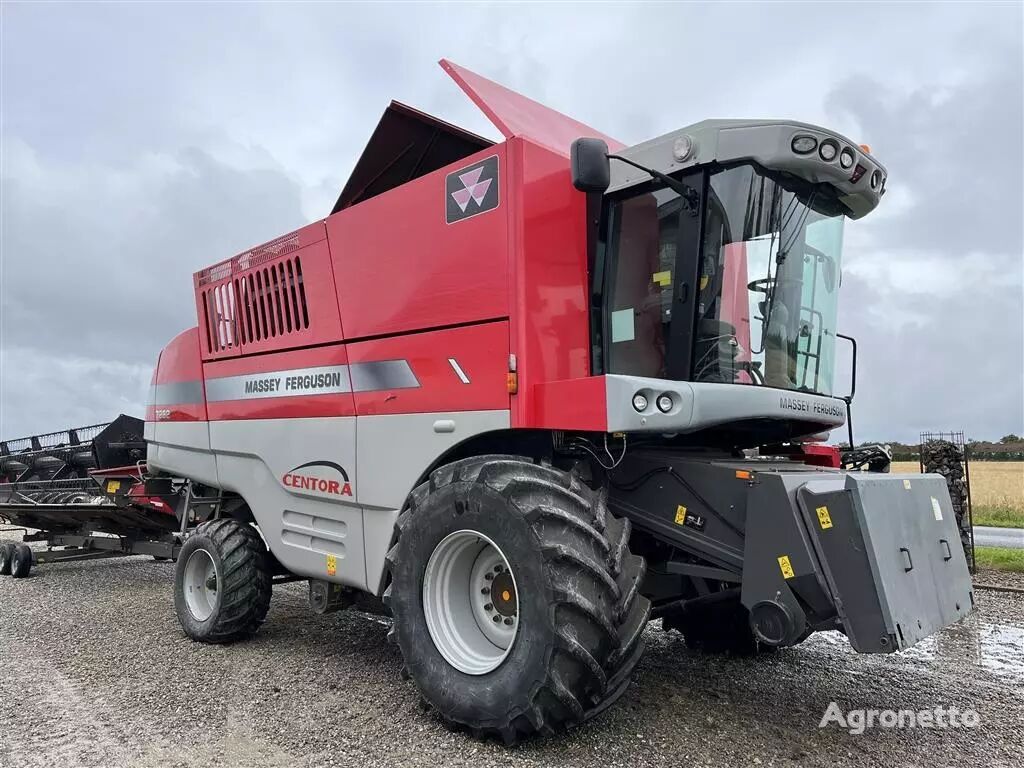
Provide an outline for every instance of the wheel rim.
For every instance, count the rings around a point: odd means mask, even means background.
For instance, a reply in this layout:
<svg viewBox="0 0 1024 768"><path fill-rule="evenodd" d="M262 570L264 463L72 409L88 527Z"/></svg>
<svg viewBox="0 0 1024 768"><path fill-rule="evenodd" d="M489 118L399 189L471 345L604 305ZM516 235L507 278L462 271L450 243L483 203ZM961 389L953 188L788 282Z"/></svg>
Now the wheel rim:
<svg viewBox="0 0 1024 768"><path fill-rule="evenodd" d="M437 545L427 562L423 585L423 608L428 630L437 649L450 665L467 674L480 675L493 671L506 659L517 638L519 620L518 609L519 597L514 574L504 554L490 538L476 531L462 530L450 534Z"/></svg>
<svg viewBox="0 0 1024 768"><path fill-rule="evenodd" d="M197 549L189 557L186 563L183 580L183 588L187 609L197 621L205 621L210 617L216 607L220 578L211 555L203 549Z"/></svg>

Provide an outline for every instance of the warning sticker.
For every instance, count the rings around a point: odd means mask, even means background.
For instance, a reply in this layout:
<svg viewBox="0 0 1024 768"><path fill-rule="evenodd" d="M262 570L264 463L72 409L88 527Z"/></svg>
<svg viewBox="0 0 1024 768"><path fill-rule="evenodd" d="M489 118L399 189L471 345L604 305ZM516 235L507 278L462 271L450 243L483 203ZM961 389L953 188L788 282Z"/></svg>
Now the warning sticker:
<svg viewBox="0 0 1024 768"><path fill-rule="evenodd" d="M674 521L677 525L684 526L699 531L703 531L706 524L706 518L698 514L689 512L687 507L679 504L675 514Z"/></svg>
<svg viewBox="0 0 1024 768"><path fill-rule="evenodd" d="M906 490L911 490L911 482L908 478L903 480L903 485Z"/></svg>
<svg viewBox="0 0 1024 768"><path fill-rule="evenodd" d="M827 506L821 506L816 509L816 513L821 527L824 530L832 528L833 525Z"/></svg>
<svg viewBox="0 0 1024 768"><path fill-rule="evenodd" d="M327 576L336 576L336 555L327 555L327 561L326 559L327 569Z"/></svg>
<svg viewBox="0 0 1024 768"><path fill-rule="evenodd" d="M789 557L784 555L777 558L782 574L785 579L793 578L795 574Z"/></svg>
<svg viewBox="0 0 1024 768"><path fill-rule="evenodd" d="M120 481L114 480L110 480L107 484L107 493L115 493L120 489L121 485Z"/></svg>
<svg viewBox="0 0 1024 768"><path fill-rule="evenodd" d="M671 271L660 271L662 272L657 272L652 275L652 282L662 287L668 287L671 283Z"/></svg>
<svg viewBox="0 0 1024 768"><path fill-rule="evenodd" d="M931 502L934 518L936 521L940 521L943 519L940 505L938 501L935 497L931 497Z"/></svg>

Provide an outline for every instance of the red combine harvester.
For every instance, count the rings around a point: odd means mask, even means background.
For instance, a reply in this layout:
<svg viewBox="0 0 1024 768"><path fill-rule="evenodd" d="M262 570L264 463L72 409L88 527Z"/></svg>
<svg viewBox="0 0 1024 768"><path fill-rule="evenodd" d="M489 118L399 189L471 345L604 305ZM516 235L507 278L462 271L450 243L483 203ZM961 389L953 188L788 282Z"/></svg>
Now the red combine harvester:
<svg viewBox="0 0 1024 768"><path fill-rule="evenodd" d="M709 120L630 147L445 60L442 65L506 138L498 145L395 102L387 108L329 217L197 272L194 281L198 325L173 338L159 356L145 422L146 466L138 472L138 493L171 503L181 525L174 594L181 626L195 640L227 643L253 634L267 615L274 580L309 579L311 604L318 613L344 608L365 592L383 599L409 676L444 721L508 741L572 726L609 707L629 685L650 617L705 651L755 652L795 645L817 630L840 630L859 652L897 652L966 615L973 606L972 587L943 478L842 471L837 452L820 443L846 419L849 402L833 395L843 220L871 213L885 189L886 170L866 149L827 129L791 121Z"/></svg>

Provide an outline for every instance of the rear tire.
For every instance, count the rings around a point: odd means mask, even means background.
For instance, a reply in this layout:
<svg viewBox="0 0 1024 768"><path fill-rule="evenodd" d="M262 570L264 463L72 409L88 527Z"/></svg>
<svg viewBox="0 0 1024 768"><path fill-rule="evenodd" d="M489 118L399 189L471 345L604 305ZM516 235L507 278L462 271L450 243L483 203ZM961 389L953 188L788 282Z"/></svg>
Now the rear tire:
<svg viewBox="0 0 1024 768"><path fill-rule="evenodd" d="M388 637L400 647L405 663L404 671L447 725L466 729L477 737L495 735L511 745L524 735L565 730L603 711L623 694L644 648L642 635L650 610L649 601L638 593L646 569L643 559L628 552L629 522L609 515L604 498L569 474L513 456L484 456L463 460L441 468L411 495L409 505L397 523L398 539L387 559L392 581L384 596L395 622ZM437 618L480 615L459 606L460 594L479 595L490 583L496 589L492 609L505 611L496 625L514 624L511 640L484 631L475 641L464 665L453 650L460 642L443 641ZM477 562L453 560L438 572L453 583L451 600L443 600L440 612L435 608L437 568L430 563L454 544L480 548L477 558L496 558L491 581L477 583ZM497 585L506 568L515 582ZM470 575L460 592L456 577L460 573ZM485 634L497 650L487 653ZM490 625L476 617L480 630Z"/></svg>
<svg viewBox="0 0 1024 768"><path fill-rule="evenodd" d="M252 526L232 519L219 519L201 524L182 546L176 565L174 592L176 613L183 630L192 640L209 643L227 643L252 636L265 619L271 599L272 583L267 550L260 536Z"/></svg>
<svg viewBox="0 0 1024 768"><path fill-rule="evenodd" d="M28 576L32 566L33 558L32 549L26 544L22 543L18 543L13 545L13 552L10 561L10 575L14 578L24 578Z"/></svg>
<svg viewBox="0 0 1024 768"><path fill-rule="evenodd" d="M11 575L11 563L15 546L13 542L4 541L0 543L0 575Z"/></svg>

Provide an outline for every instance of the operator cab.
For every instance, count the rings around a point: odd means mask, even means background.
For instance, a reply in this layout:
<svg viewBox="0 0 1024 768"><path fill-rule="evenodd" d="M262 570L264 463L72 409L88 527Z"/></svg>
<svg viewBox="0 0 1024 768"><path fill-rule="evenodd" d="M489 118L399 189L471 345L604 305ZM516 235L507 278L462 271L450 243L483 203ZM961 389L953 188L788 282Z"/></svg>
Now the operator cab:
<svg viewBox="0 0 1024 768"><path fill-rule="evenodd" d="M804 123L773 121L706 121L611 155L601 140L580 138L572 147L573 184L584 192L603 193L600 221L590 250L593 372L607 376L609 429L693 433L727 432L728 441L755 444L822 432L844 424L845 402L834 396L838 297L841 281L843 218L861 218L876 207L885 188L886 170L862 147L837 134Z"/></svg>

